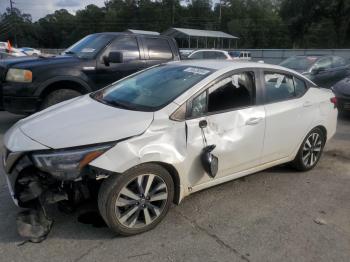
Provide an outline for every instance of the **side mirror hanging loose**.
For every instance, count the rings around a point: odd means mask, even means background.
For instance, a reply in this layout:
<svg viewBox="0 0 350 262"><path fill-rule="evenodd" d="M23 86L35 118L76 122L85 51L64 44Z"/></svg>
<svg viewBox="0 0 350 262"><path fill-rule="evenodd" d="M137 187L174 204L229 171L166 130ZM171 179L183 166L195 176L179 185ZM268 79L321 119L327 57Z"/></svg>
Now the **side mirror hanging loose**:
<svg viewBox="0 0 350 262"><path fill-rule="evenodd" d="M217 176L218 168L218 157L212 154L211 152L215 149L216 145L211 145L203 148L201 155L201 160L203 168L210 177L215 178L216 174Z"/></svg>
<svg viewBox="0 0 350 262"><path fill-rule="evenodd" d="M203 168L208 175L213 178L217 175L219 162L218 157L211 153L216 147L216 145L207 145L207 141L205 135L204 130L207 126L207 122L206 120L202 120L201 122L200 120L199 126L201 130L204 146L203 150L202 148L201 157L200 155L202 166Z"/></svg>

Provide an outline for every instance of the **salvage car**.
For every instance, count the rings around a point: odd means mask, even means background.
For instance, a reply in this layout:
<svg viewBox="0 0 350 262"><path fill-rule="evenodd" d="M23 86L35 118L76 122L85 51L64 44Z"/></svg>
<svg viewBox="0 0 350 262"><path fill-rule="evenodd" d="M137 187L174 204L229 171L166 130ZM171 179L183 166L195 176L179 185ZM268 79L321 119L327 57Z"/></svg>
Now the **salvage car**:
<svg viewBox="0 0 350 262"><path fill-rule="evenodd" d="M337 99L338 109L341 112L350 112L350 77L348 77L340 81L331 88L332 90L335 94Z"/></svg>
<svg viewBox="0 0 350 262"><path fill-rule="evenodd" d="M325 88L329 88L350 74L349 69L349 65L347 60L341 57L336 56L316 55L309 55L307 56L294 56L287 59L280 63L281 66L289 68L301 73L320 86Z"/></svg>
<svg viewBox="0 0 350 262"><path fill-rule="evenodd" d="M297 170L306 171L314 168L320 159L325 143L335 134L337 121L336 101L331 90L319 88L311 81L294 71L278 66L258 63L203 60L188 60L158 65L123 79L101 90L60 103L17 122L4 136L5 149L4 164L8 183L12 198L20 207L35 207L44 203L52 203L83 192L98 189L98 207L101 215L110 228L120 235L133 235L152 229L164 218L172 203L179 203L187 196L195 192L284 163L291 163Z"/></svg>

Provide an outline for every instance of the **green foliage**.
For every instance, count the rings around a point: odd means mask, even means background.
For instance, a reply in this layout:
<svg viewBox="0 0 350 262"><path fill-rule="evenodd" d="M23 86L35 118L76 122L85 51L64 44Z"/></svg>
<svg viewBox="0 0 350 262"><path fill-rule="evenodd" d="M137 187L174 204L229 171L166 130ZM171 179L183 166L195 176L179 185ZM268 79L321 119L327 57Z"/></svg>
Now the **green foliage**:
<svg viewBox="0 0 350 262"><path fill-rule="evenodd" d="M27 46L53 48L65 48L89 33L108 31L123 31L130 28L162 32L171 27L179 27L225 31L239 37L239 47L246 48L337 48L350 47L350 0L221 0L221 5L215 0L110 0L105 2L105 6L101 7L90 5L72 15L65 9L57 10L33 23L30 15L22 13L14 7L13 12L9 9L0 15L0 41L5 41L9 39L14 43L16 35L18 46Z"/></svg>

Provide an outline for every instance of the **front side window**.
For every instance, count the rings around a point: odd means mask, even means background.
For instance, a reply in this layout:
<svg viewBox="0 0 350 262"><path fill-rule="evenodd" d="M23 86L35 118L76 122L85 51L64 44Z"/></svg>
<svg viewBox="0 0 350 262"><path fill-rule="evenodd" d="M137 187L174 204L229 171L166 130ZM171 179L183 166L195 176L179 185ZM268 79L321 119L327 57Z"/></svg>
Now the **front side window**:
<svg viewBox="0 0 350 262"><path fill-rule="evenodd" d="M173 101L174 99L211 74L214 70L198 67L179 65L159 65L159 66L152 68L125 79L92 94L92 98L108 105L131 110L144 111L156 111Z"/></svg>
<svg viewBox="0 0 350 262"><path fill-rule="evenodd" d="M108 48L106 53L108 53L112 51L119 51L123 53L123 60L125 61L136 60L140 59L140 54L138 44L136 38L132 36L121 36L114 40Z"/></svg>
<svg viewBox="0 0 350 262"><path fill-rule="evenodd" d="M253 72L244 72L242 73L235 74L221 80L192 100L191 111L190 113L191 117L198 117L207 113L213 113L228 110L233 110L247 107L251 106L255 104L255 77Z"/></svg>
<svg viewBox="0 0 350 262"><path fill-rule="evenodd" d="M154 60L168 60L172 59L173 55L171 48L168 41L166 39L156 38L147 38L147 36L144 40L146 45L148 48L149 59Z"/></svg>

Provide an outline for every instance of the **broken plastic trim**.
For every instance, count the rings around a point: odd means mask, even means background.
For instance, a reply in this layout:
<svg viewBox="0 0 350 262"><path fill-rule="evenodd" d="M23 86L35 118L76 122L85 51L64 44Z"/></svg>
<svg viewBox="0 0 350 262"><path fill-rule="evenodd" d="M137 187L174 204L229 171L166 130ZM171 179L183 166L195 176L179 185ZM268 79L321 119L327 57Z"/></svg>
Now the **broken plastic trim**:
<svg viewBox="0 0 350 262"><path fill-rule="evenodd" d="M53 224L53 220L48 217L45 210L44 206L38 201L36 209L31 209L20 212L17 216L16 223L17 221L17 229L20 236L33 243L39 243L46 239L47 236L51 230Z"/></svg>

